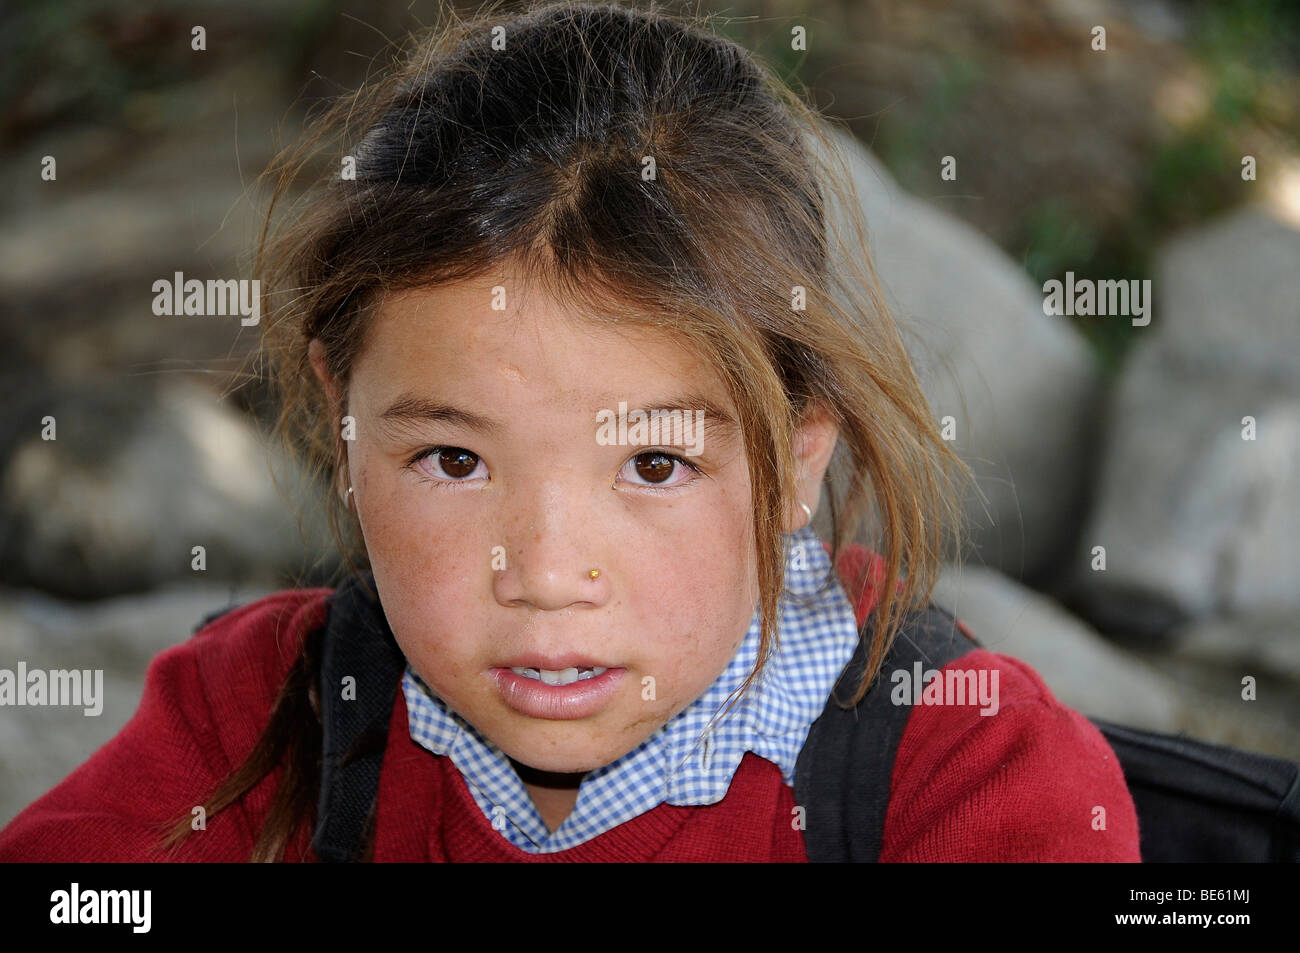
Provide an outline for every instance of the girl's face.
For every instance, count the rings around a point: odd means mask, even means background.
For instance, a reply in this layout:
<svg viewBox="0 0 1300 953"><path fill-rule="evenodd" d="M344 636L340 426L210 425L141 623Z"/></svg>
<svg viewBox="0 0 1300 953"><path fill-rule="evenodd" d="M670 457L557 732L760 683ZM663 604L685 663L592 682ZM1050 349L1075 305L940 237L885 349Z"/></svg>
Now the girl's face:
<svg viewBox="0 0 1300 953"><path fill-rule="evenodd" d="M445 702L514 760L542 771L583 772L608 764L633 749L701 694L728 664L750 625L758 600L749 474L733 405L716 374L679 344L654 330L599 327L575 317L554 300L498 277L412 291L388 298L373 319L351 377L345 413L355 418L355 438L346 444L355 505L382 604L397 641L416 671ZM703 411L702 430L609 446L622 402L629 412L679 409L687 422ZM494 284L507 288L505 310L493 310Z"/></svg>

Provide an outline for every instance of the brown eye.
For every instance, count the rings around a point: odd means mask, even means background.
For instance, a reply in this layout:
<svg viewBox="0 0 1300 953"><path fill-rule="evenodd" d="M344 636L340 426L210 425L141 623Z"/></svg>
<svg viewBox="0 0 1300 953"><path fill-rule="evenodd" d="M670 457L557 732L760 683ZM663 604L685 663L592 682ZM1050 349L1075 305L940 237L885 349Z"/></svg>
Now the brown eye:
<svg viewBox="0 0 1300 953"><path fill-rule="evenodd" d="M661 483L669 479L674 471L675 459L671 456L658 452L648 452L637 455L634 459L636 472L643 479L650 483Z"/></svg>
<svg viewBox="0 0 1300 953"><path fill-rule="evenodd" d="M471 475L477 467L479 459L476 455L459 448L444 448L437 455L438 462L444 472L449 476L455 478L462 478Z"/></svg>

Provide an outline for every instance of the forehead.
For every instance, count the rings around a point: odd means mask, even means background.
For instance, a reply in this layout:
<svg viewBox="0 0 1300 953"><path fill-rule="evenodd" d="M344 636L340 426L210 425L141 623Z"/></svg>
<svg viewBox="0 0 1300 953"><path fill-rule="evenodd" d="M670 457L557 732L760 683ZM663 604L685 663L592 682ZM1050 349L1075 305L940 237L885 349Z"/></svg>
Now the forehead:
<svg viewBox="0 0 1300 953"><path fill-rule="evenodd" d="M615 400L659 386L689 386L728 404L722 378L687 340L660 327L648 326L648 318L634 323L612 313L606 321L586 315L543 290L499 275L406 290L387 295L373 312L364 347L353 371L352 382L368 388L378 384L385 389L453 378L462 385L474 381L480 387L511 384L546 390L566 399L581 399L599 392Z"/></svg>

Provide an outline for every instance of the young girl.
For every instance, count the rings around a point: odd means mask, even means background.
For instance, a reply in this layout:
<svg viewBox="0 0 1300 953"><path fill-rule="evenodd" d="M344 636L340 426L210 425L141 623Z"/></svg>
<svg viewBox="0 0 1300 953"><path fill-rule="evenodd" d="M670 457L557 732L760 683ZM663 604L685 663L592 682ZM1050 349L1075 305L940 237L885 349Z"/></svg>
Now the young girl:
<svg viewBox="0 0 1300 953"><path fill-rule="evenodd" d="M1025 664L965 644L919 696L886 663L931 591L949 534L960 543L960 462L940 437L871 270L853 188L817 116L741 49L690 20L618 6L564 3L451 23L422 41L402 66L327 112L307 139L271 167L276 186L256 265L264 286L265 358L282 398L281 432L331 486L329 507L352 571L339 590L286 590L225 615L151 663L140 710L120 734L0 833L0 858L31 860L302 860L354 856L341 831L356 817L356 857L386 860L805 860L814 831L793 786L821 783L829 762L800 758L822 711L884 692L910 709L888 772L880 860L1138 860L1136 816L1117 761L1097 729L1058 702ZM318 177L283 222L273 222L277 203L313 169ZM857 749L832 748L828 760L852 772ZM831 531L824 546L810 524L825 506ZM952 684L973 686L964 701L942 694ZM876 550L849 542L873 527Z"/></svg>

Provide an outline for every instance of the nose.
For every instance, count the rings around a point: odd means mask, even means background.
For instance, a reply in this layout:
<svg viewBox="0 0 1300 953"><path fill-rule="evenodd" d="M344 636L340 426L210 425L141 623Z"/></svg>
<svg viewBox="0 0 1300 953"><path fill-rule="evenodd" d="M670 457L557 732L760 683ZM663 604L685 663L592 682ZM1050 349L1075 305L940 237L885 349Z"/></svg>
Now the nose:
<svg viewBox="0 0 1300 953"><path fill-rule="evenodd" d="M494 569L493 592L499 604L551 611L572 607L605 605L610 594L612 575L601 559L597 541L600 536L590 489L550 480L528 489L516 484L505 513L505 567Z"/></svg>

